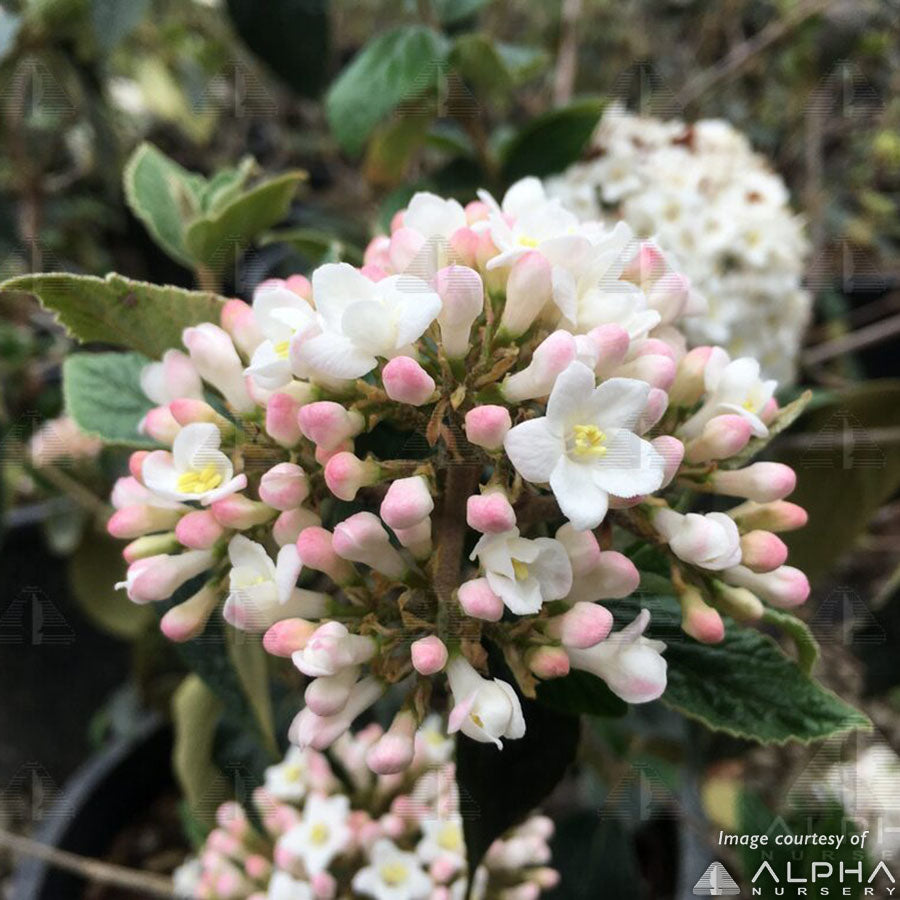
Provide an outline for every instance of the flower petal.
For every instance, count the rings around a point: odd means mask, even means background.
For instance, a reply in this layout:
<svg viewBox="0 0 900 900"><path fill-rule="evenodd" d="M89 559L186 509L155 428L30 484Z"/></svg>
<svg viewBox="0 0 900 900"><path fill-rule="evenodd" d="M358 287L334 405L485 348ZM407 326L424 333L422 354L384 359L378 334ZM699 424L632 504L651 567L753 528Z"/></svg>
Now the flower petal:
<svg viewBox="0 0 900 900"><path fill-rule="evenodd" d="M371 298L374 293L374 284L354 267L346 263L330 263L321 266L313 272L312 279L313 298L317 310L328 327L333 330L340 330L340 324L345 310L353 303Z"/></svg>
<svg viewBox="0 0 900 900"><path fill-rule="evenodd" d="M592 422L602 429L626 429L633 430L645 408L651 387L646 382L629 378L610 378L601 383L597 388L591 400L591 405L596 414Z"/></svg>
<svg viewBox="0 0 900 900"><path fill-rule="evenodd" d="M507 455L520 475L528 481L536 483L548 482L555 466L564 453L563 438L551 428L547 416L526 421L514 427L508 432L504 441L504 447Z"/></svg>
<svg viewBox="0 0 900 900"><path fill-rule="evenodd" d="M575 529L581 531L596 527L605 517L608 507L608 493L594 481L591 465L575 463L563 455L554 469L550 479L550 485L562 512L570 521Z"/></svg>
<svg viewBox="0 0 900 900"><path fill-rule="evenodd" d="M594 483L602 490L619 498L629 498L658 490L662 483L664 470L664 460L652 445L626 429L617 429L607 433L606 455L595 461L591 466Z"/></svg>
<svg viewBox="0 0 900 900"><path fill-rule="evenodd" d="M372 355L356 347L350 339L337 332L329 331L310 338L302 343L298 352L301 361L316 373L332 378L345 379L362 377L377 366L377 359Z"/></svg>
<svg viewBox="0 0 900 900"><path fill-rule="evenodd" d="M581 419L581 424L588 424L592 419L588 412L595 389L595 377L590 368L581 362L575 361L570 364L556 379L547 404L547 419L553 427L564 433L577 419Z"/></svg>

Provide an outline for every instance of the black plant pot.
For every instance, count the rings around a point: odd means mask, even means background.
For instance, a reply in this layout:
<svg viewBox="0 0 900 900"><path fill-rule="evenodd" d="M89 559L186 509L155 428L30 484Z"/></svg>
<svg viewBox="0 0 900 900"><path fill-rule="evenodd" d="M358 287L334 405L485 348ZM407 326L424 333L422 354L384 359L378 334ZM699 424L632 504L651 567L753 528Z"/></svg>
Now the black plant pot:
<svg viewBox="0 0 900 900"><path fill-rule="evenodd" d="M119 739L87 761L66 784L45 823L33 836L42 843L88 857L101 857L108 851L116 836L143 810L174 784L170 762L172 741L170 729L158 715L147 717L131 736ZM82 896L85 884L81 877L54 867L40 860L29 859L22 862L14 872L11 896L19 900L76 900Z"/></svg>

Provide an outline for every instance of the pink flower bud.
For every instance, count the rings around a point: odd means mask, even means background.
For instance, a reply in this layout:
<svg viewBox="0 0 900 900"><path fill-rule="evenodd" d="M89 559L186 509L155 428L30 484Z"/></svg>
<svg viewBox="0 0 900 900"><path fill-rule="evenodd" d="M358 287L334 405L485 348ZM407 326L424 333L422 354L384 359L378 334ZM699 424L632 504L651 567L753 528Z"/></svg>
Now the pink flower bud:
<svg viewBox="0 0 900 900"><path fill-rule="evenodd" d="M313 680L308 684L304 696L306 706L314 713L319 716L328 716L337 714L344 708L357 681L359 673L359 666L350 665L330 676L321 676Z"/></svg>
<svg viewBox="0 0 900 900"><path fill-rule="evenodd" d="M672 272L661 276L647 294L647 301L649 308L659 312L662 324L673 322L683 314L689 298L691 285L690 280L684 275Z"/></svg>
<svg viewBox="0 0 900 900"><path fill-rule="evenodd" d="M458 600L465 614L474 618L495 622L502 618L504 607L502 599L492 591L485 578L476 578L463 583L458 590Z"/></svg>
<svg viewBox="0 0 900 900"><path fill-rule="evenodd" d="M302 709L289 728L289 740L302 748L308 746L321 751L328 747L349 728L355 718L367 709L380 697L384 690L383 685L371 676L359 682L353 690L345 707L334 716L324 717L316 716L310 709Z"/></svg>
<svg viewBox="0 0 900 900"><path fill-rule="evenodd" d="M284 462L277 464L264 473L260 481L259 490L260 499L270 506L283 511L299 506L309 494L309 484L305 473L301 467L292 463Z"/></svg>
<svg viewBox="0 0 900 900"><path fill-rule="evenodd" d="M132 477L138 482L142 484L142 468L144 459L149 455L149 451L143 450L139 450L130 454L128 462L129 471Z"/></svg>
<svg viewBox="0 0 900 900"><path fill-rule="evenodd" d="M498 533L511 530L516 527L516 516L513 508L505 494L501 491L492 491L488 493L471 495L467 500L466 513L467 524L475 530L484 533Z"/></svg>
<svg viewBox="0 0 900 900"><path fill-rule="evenodd" d="M648 431L658 423L667 410L669 401L668 394L664 390L654 387L649 392L645 408L637 424L636 433L643 434Z"/></svg>
<svg viewBox="0 0 900 900"><path fill-rule="evenodd" d="M662 276L666 269L666 263L661 251L656 245L648 241L642 241L639 250L623 270L622 277L640 286L653 283Z"/></svg>
<svg viewBox="0 0 900 900"><path fill-rule="evenodd" d="M312 296L312 286L310 280L305 276L301 274L294 274L285 279L284 286L305 300L310 300Z"/></svg>
<svg viewBox="0 0 900 900"><path fill-rule="evenodd" d="M433 547L431 536L431 521L430 517L409 528L394 528L394 533L401 546L408 549L417 561L427 559L431 554Z"/></svg>
<svg viewBox="0 0 900 900"><path fill-rule="evenodd" d="M297 420L300 409L300 404L288 394L283 392L276 392L269 396L266 406L265 430L270 437L285 448L292 448L298 443L301 437L301 430Z"/></svg>
<svg viewBox="0 0 900 900"><path fill-rule="evenodd" d="M273 655L286 658L291 657L293 653L304 648L317 628L317 624L300 618L291 618L281 620L271 625L265 633L263 640L263 645L267 652Z"/></svg>
<svg viewBox="0 0 900 900"><path fill-rule="evenodd" d="M783 565L786 561L788 554L788 549L784 542L770 531L760 530L754 530L742 536L740 542L742 555L741 564L756 572L769 572Z"/></svg>
<svg viewBox="0 0 900 900"><path fill-rule="evenodd" d="M558 646L542 645L528 651L526 655L526 663L530 671L539 678L546 680L563 677L569 674L570 668L570 663L568 655L562 647Z"/></svg>
<svg viewBox="0 0 900 900"><path fill-rule="evenodd" d="M745 588L771 604L780 608L793 608L802 604L808 597L810 590L808 579L802 571L791 566L783 565L772 571L764 573L757 573L744 566L737 566L722 573L722 578L726 583Z"/></svg>
<svg viewBox="0 0 900 900"><path fill-rule="evenodd" d="M689 463L699 463L730 458L743 450L751 438L753 426L745 417L735 414L717 415L706 423L700 436L689 442L685 449L685 457Z"/></svg>
<svg viewBox="0 0 900 900"><path fill-rule="evenodd" d="M137 505L126 506L116 511L107 523L107 530L110 535L119 539L128 539L155 532L167 531L173 528L182 516L183 510L141 504Z"/></svg>
<svg viewBox="0 0 900 900"><path fill-rule="evenodd" d="M466 220L470 225L476 222L488 219L490 214L490 209L487 204L482 201L478 200L476 201L470 201L465 207Z"/></svg>
<svg viewBox="0 0 900 900"><path fill-rule="evenodd" d="M586 336L593 346L597 360L596 367L597 373L605 377L612 373L618 366L622 364L630 348L630 337L627 331L617 324L606 324L597 326L589 331Z"/></svg>
<svg viewBox="0 0 900 900"><path fill-rule="evenodd" d="M167 406L160 406L149 410L140 423L139 430L160 443L171 446L182 427L175 419Z"/></svg>
<svg viewBox="0 0 900 900"><path fill-rule="evenodd" d="M182 341L189 351L192 361L203 380L214 386L235 410L242 413L251 413L256 406L247 391L243 372L244 366L228 333L209 322L184 329L182 336Z"/></svg>
<svg viewBox="0 0 900 900"><path fill-rule="evenodd" d="M776 398L772 397L771 396L764 406L759 415L764 424L769 425L775 418L780 410Z"/></svg>
<svg viewBox="0 0 900 900"><path fill-rule="evenodd" d="M280 513L272 524L272 535L275 541L280 547L296 542L300 534L305 528L322 524L320 518L314 511L301 507L297 507Z"/></svg>
<svg viewBox="0 0 900 900"><path fill-rule="evenodd" d="M613 621L612 615L606 608L595 603L579 601L561 616L548 620L548 634L559 639L564 646L580 649L586 649L606 639L612 629Z"/></svg>
<svg viewBox="0 0 900 900"><path fill-rule="evenodd" d="M715 644L721 642L724 638L725 633L724 624L718 612L706 603L698 589L689 586L681 592L679 598L682 609L682 630L691 637L704 644Z"/></svg>
<svg viewBox="0 0 900 900"><path fill-rule="evenodd" d="M793 491L796 485L796 474L792 468L784 464L772 462L756 462L742 469L732 470L719 469L711 475L710 482L715 493L746 498L762 503L783 499Z"/></svg>
<svg viewBox="0 0 900 900"><path fill-rule="evenodd" d="M395 717L389 729L366 753L366 763L373 772L380 775L389 775L406 771L412 763L414 754L414 739L416 728L416 720L412 713L402 709Z"/></svg>
<svg viewBox="0 0 900 900"><path fill-rule="evenodd" d="M575 579L567 600L573 603L580 600L591 602L604 599L619 599L629 596L637 590L640 580L640 574L629 558L616 551L602 551L599 561L591 571L585 575Z"/></svg>
<svg viewBox="0 0 900 900"><path fill-rule="evenodd" d="M364 427L364 418L358 411L347 409L340 404L332 401L319 401L300 407L298 415L298 422L303 435L325 451L333 450L360 433Z"/></svg>
<svg viewBox="0 0 900 900"><path fill-rule="evenodd" d="M807 525L808 516L805 510L796 504L781 500L768 503L762 504L752 501L748 501L730 510L728 514L735 519L742 531L749 531L755 529L764 529L776 532L792 531Z"/></svg>
<svg viewBox="0 0 900 900"><path fill-rule="evenodd" d="M337 585L350 585L359 579L353 566L334 551L332 533L318 525L305 528L299 535L296 544L303 566L326 573Z"/></svg>
<svg viewBox="0 0 900 900"><path fill-rule="evenodd" d="M450 256L457 264L474 269L477 265L477 257L479 240L478 235L474 230L468 227L464 227L456 230L450 237Z"/></svg>
<svg viewBox="0 0 900 900"><path fill-rule="evenodd" d="M324 470L325 481L330 491L340 499L347 501L353 500L360 489L378 482L381 476L381 468L374 459L361 460L350 452L340 452L329 459Z"/></svg>
<svg viewBox="0 0 900 900"><path fill-rule="evenodd" d="M179 398L170 402L168 407L173 417L178 424L183 426L196 422L209 422L218 426L221 431L228 432L233 430L233 424L227 419L221 415L209 404L203 400L191 398Z"/></svg>
<svg viewBox="0 0 900 900"><path fill-rule="evenodd" d="M693 406L703 395L705 388L705 369L715 348L708 346L693 348L679 362L674 380L669 390L670 402L671 406Z"/></svg>
<svg viewBox="0 0 900 900"><path fill-rule="evenodd" d="M500 332L514 338L525 333L551 298L552 290L550 264L542 254L532 251L519 258L512 266L507 283L506 298L500 324Z"/></svg>
<svg viewBox="0 0 900 900"><path fill-rule="evenodd" d="M276 511L266 504L261 502L251 500L239 494L232 494L210 504L209 508L220 525L230 529L243 530L267 523L275 517Z"/></svg>
<svg viewBox="0 0 900 900"><path fill-rule="evenodd" d="M365 564L389 578L400 580L405 574L408 567L398 551L392 546L387 532L378 517L369 512L360 512L349 517L335 527L333 538L334 551L343 558L351 561Z"/></svg>
<svg viewBox="0 0 900 900"><path fill-rule="evenodd" d="M558 330L547 337L534 351L531 361L527 367L507 377L501 388L505 399L514 403L547 395L552 389L558 375L563 371L575 360L577 353L577 345L573 335L563 330Z"/></svg>
<svg viewBox="0 0 900 900"><path fill-rule="evenodd" d="M485 405L475 407L467 412L465 418L465 431L467 440L471 443L490 451L498 451L502 448L504 439L512 424L509 410L505 407L497 405Z"/></svg>
<svg viewBox="0 0 900 900"><path fill-rule="evenodd" d="M114 484L111 494L111 502L114 508L121 509L128 506L142 504L150 502L154 499L153 493L143 485L141 481L134 477L119 477Z"/></svg>
<svg viewBox="0 0 900 900"><path fill-rule="evenodd" d="M261 855L257 854L251 854L245 861L245 870L247 874L252 880L257 881L268 880L271 872L272 866L268 859ZM265 893L260 895L264 897Z"/></svg>
<svg viewBox="0 0 900 900"><path fill-rule="evenodd" d="M391 234L389 253L390 266L393 271L401 273L419 274L419 270L423 267L424 260L419 256L433 256L433 250L426 246L426 239L419 231L405 227L400 227Z"/></svg>
<svg viewBox="0 0 900 900"><path fill-rule="evenodd" d="M672 384L676 374L676 364L670 356L652 353L638 356L632 360L621 365L615 371L615 376L632 378L643 381L654 387L667 391Z"/></svg>
<svg viewBox="0 0 900 900"><path fill-rule="evenodd" d="M126 575L126 580L115 585L116 589L125 588L130 600L137 603L145 603L167 599L184 583L203 572L211 566L215 558L211 551L199 550L190 550L176 555L158 555L137 560L129 566Z"/></svg>
<svg viewBox="0 0 900 900"><path fill-rule="evenodd" d="M213 611L217 605L221 595L218 589L208 584L190 598L168 610L160 621L160 630L169 640L179 643L191 640L203 631Z"/></svg>
<svg viewBox="0 0 900 900"><path fill-rule="evenodd" d="M684 454L684 446L680 440L671 435L664 435L653 439L650 443L662 457L664 462L664 474L661 488L667 487L675 477L681 465Z"/></svg>
<svg viewBox="0 0 900 900"><path fill-rule="evenodd" d="M376 235L369 243L365 249L363 257L364 267L376 267L385 271L390 268L390 258L389 254L391 243L391 239L386 235Z"/></svg>
<svg viewBox="0 0 900 900"><path fill-rule="evenodd" d="M223 329L229 334L237 348L249 358L257 347L263 341L263 336L255 320L252 307L240 299L229 299L222 307L220 322Z"/></svg>
<svg viewBox="0 0 900 900"><path fill-rule="evenodd" d="M225 535L225 529L218 521L210 509L191 511L181 518L175 529L175 533L178 540L183 546L194 549L210 549Z"/></svg>
<svg viewBox="0 0 900 900"><path fill-rule="evenodd" d="M434 508L434 502L426 479L420 475L393 480L390 485L380 507L380 515L384 522L394 530L411 528L430 516Z"/></svg>
<svg viewBox="0 0 900 900"><path fill-rule="evenodd" d="M387 362L382 371L382 379L385 391L391 400L415 406L420 406L428 402L434 393L436 386L433 378L414 359L404 356L398 356Z"/></svg>
<svg viewBox="0 0 900 900"><path fill-rule="evenodd" d="M601 550L595 535L590 531L576 531L570 523L566 523L555 533L555 538L563 544L572 566L573 576L577 578L590 574L600 563L601 557Z"/></svg>
<svg viewBox="0 0 900 900"><path fill-rule="evenodd" d="M484 290L481 276L471 268L459 265L452 265L438 271L434 279L434 287L442 301L442 307L437 320L440 328L442 345L449 358L464 358L469 348L469 337L472 325L481 313L484 306Z"/></svg>
<svg viewBox="0 0 900 900"><path fill-rule="evenodd" d="M448 651L442 640L434 634L414 641L411 645L410 650L413 668L421 675L428 676L443 670L448 660Z"/></svg>

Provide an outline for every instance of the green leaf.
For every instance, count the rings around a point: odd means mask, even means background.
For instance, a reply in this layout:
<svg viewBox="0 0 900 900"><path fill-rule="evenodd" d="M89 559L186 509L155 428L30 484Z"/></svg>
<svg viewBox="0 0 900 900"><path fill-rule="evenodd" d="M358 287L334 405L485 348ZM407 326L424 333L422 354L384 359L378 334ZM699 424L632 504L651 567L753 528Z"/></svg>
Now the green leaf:
<svg viewBox="0 0 900 900"><path fill-rule="evenodd" d="M538 701L559 711L575 715L583 714L614 717L624 716L627 712L629 706L611 691L603 680L587 672L574 670L564 678L554 679L540 683L537 690Z"/></svg>
<svg viewBox="0 0 900 900"><path fill-rule="evenodd" d="M208 216L198 219L187 226L184 236L184 244L192 259L218 273L228 269L253 239L285 217L298 185L306 178L306 173L300 170L285 173L261 182L218 207Z"/></svg>
<svg viewBox="0 0 900 900"><path fill-rule="evenodd" d="M416 152L424 143L431 123L429 117L424 115L397 118L388 122L377 130L367 149L364 167L365 178L372 184L392 188L403 180L410 162Z"/></svg>
<svg viewBox="0 0 900 900"><path fill-rule="evenodd" d="M157 443L138 432L138 423L154 405L140 388L140 371L150 361L139 353L76 353L65 359L63 365L63 384L65 409L82 431L98 436L108 443L129 447L158 447Z"/></svg>
<svg viewBox="0 0 900 900"><path fill-rule="evenodd" d="M499 100L515 86L540 71L547 58L542 51L527 47L497 43L489 35L482 33L465 33L456 38L450 54L450 61L463 77L481 92Z"/></svg>
<svg viewBox="0 0 900 900"><path fill-rule="evenodd" d="M519 84L535 76L547 65L549 58L546 52L541 48L494 41L494 48L499 55L513 83Z"/></svg>
<svg viewBox="0 0 900 900"><path fill-rule="evenodd" d="M154 359L161 357L165 350L180 345L183 328L203 322L218 322L224 298L209 292L194 292L170 286L162 286L128 279L113 272L104 278L62 273L43 273L16 277L0 284L0 292L19 292L33 295L48 309L56 313L59 320L72 336L83 342L102 342L130 348Z"/></svg>
<svg viewBox="0 0 900 900"><path fill-rule="evenodd" d="M340 145L349 153L358 153L377 124L402 102L440 87L445 77L446 39L439 33L424 25L398 27L380 35L367 44L343 71L329 90L326 100L326 114L331 128Z"/></svg>
<svg viewBox="0 0 900 900"><path fill-rule="evenodd" d="M524 126L504 147L502 173L506 182L513 182L528 175L541 177L561 171L581 156L591 137L605 105L605 101L600 98L590 97L573 101L569 104L540 115Z"/></svg>
<svg viewBox="0 0 900 900"><path fill-rule="evenodd" d="M149 0L91 0L91 21L97 42L103 50L108 51L115 47L119 42L130 34L143 18L149 6Z"/></svg>
<svg viewBox="0 0 900 900"><path fill-rule="evenodd" d="M502 751L492 744L477 742L459 733L456 744L456 771L469 872L474 872L492 841L527 816L551 791L561 779L576 756L580 730L578 717L560 713L534 701L520 698L526 725L525 735L521 739L505 741Z"/></svg>
<svg viewBox="0 0 900 900"><path fill-rule="evenodd" d="M251 156L247 156L235 167L218 170L208 181L204 187L201 198L202 207L204 212L214 212L226 205L237 196L257 169L256 160Z"/></svg>
<svg viewBox="0 0 900 900"><path fill-rule="evenodd" d="M238 33L248 47L297 93L307 97L317 96L328 78L330 34L327 0L266 0L265 4L257 0L227 0L227 8Z"/></svg>
<svg viewBox="0 0 900 900"><path fill-rule="evenodd" d="M301 227L284 229L270 232L261 239L260 244L286 243L308 259L312 265L318 265L327 259L348 261L354 264L362 264L362 251L357 247L341 240L328 232L313 227Z"/></svg>
<svg viewBox="0 0 900 900"><path fill-rule="evenodd" d="M274 755L278 755L278 745L274 730L274 718L267 665L267 656L263 648L260 638L228 627L225 631L229 658L236 672L245 696L252 709L266 748Z"/></svg>
<svg viewBox="0 0 900 900"><path fill-rule="evenodd" d="M779 628L791 637L797 649L799 665L805 674L810 674L815 663L819 656L819 647L808 625L792 613L767 606L762 620Z"/></svg>
<svg viewBox="0 0 900 900"><path fill-rule="evenodd" d="M151 144L143 142L133 153L126 165L123 177L126 199L132 211L144 224L157 243L172 257L188 267L193 267L193 260L185 245L184 234L186 223L200 213L206 182L204 178L181 167Z"/></svg>
<svg viewBox="0 0 900 900"><path fill-rule="evenodd" d="M470 17L479 11L487 4L488 0L432 0L432 6L442 25L451 25Z"/></svg>
<svg viewBox="0 0 900 900"><path fill-rule="evenodd" d="M783 536L790 550L790 561L814 579L823 575L845 553L851 550L876 510L900 488L900 380L876 380L857 385L836 393L801 416L790 433L773 447L773 458L792 466L798 475L797 487L789 499L805 508L809 514L809 523L802 529Z"/></svg>
<svg viewBox="0 0 900 900"><path fill-rule="evenodd" d="M216 801L227 799L217 797L224 777L214 762L213 750L216 730L223 708L222 703L198 675L193 674L184 679L172 697L172 713L175 737L172 764L185 802L193 817L210 826L214 824Z"/></svg>

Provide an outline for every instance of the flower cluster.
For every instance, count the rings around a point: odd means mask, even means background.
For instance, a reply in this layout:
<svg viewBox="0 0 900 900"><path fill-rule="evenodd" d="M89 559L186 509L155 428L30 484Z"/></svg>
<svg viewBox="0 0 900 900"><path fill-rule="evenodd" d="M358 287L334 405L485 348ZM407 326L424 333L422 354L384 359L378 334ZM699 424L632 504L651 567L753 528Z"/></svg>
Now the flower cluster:
<svg viewBox="0 0 900 900"><path fill-rule="evenodd" d="M801 286L807 248L802 221L792 213L785 183L751 147L745 136L723 120L702 120L690 125L677 120L665 121L631 114L614 105L605 113L594 138L591 160L574 164L562 175L548 180L548 189L586 219L621 217L640 234L653 236L674 255L709 304L708 313L685 321L684 330L692 344L719 343L733 354L758 358L766 373L784 382L793 379L801 339L810 315L811 297Z"/></svg>
<svg viewBox="0 0 900 900"><path fill-rule="evenodd" d="M640 573L620 548L649 543L669 562L686 633L700 641L719 642L725 634L721 611L748 623L762 617L765 603L788 608L803 602L809 589L803 573L785 564L786 548L775 532L802 526L806 513L783 499L794 489L794 472L781 464L748 460L793 413L779 407L757 361L708 345L688 351L678 323L698 306L690 284L653 242L636 240L627 224L582 223L532 177L513 185L499 204L486 192L467 206L422 192L396 217L391 234L373 239L360 269L341 263L321 265L311 276L261 283L250 306L237 299L225 303L220 321L185 329L183 344L144 370L144 389L157 405L144 418L142 430L170 449L135 452L114 493L110 533L130 541L125 589L134 603L167 602L161 629L176 642L198 636L218 605L231 626L260 634L269 653L289 659L309 680L289 737L298 746L321 750L333 744L392 684L403 691L403 708L365 760L382 775L401 772L414 760L414 732L425 710L440 706L450 689L449 730L498 746L525 733L521 696L534 697L541 680L565 677L573 667L596 675L627 703L647 702L664 693L667 670L663 644L647 635L649 611L615 616L618 601L638 591ZM726 512L681 512L688 498L706 493L743 501ZM488 649L497 649L513 679L488 677Z"/></svg>
<svg viewBox="0 0 900 900"><path fill-rule="evenodd" d="M333 746L330 753L340 766L340 780L327 757L315 750L290 748L283 762L266 770L265 784L254 792L253 807L263 830L253 827L247 813L235 802L224 803L217 812L217 827L209 834L198 857L181 866L175 877L177 896L199 900L324 900L353 895L390 900L461 900L466 895L467 869L465 840L452 759L453 745L439 730L435 716L416 734L414 762L402 776L373 776L365 761L385 735L374 723L355 734L345 733ZM490 896L510 900L536 900L542 890L557 885L558 873L548 866L553 823L546 817L534 815L493 842L475 873L471 896L477 899Z"/></svg>

